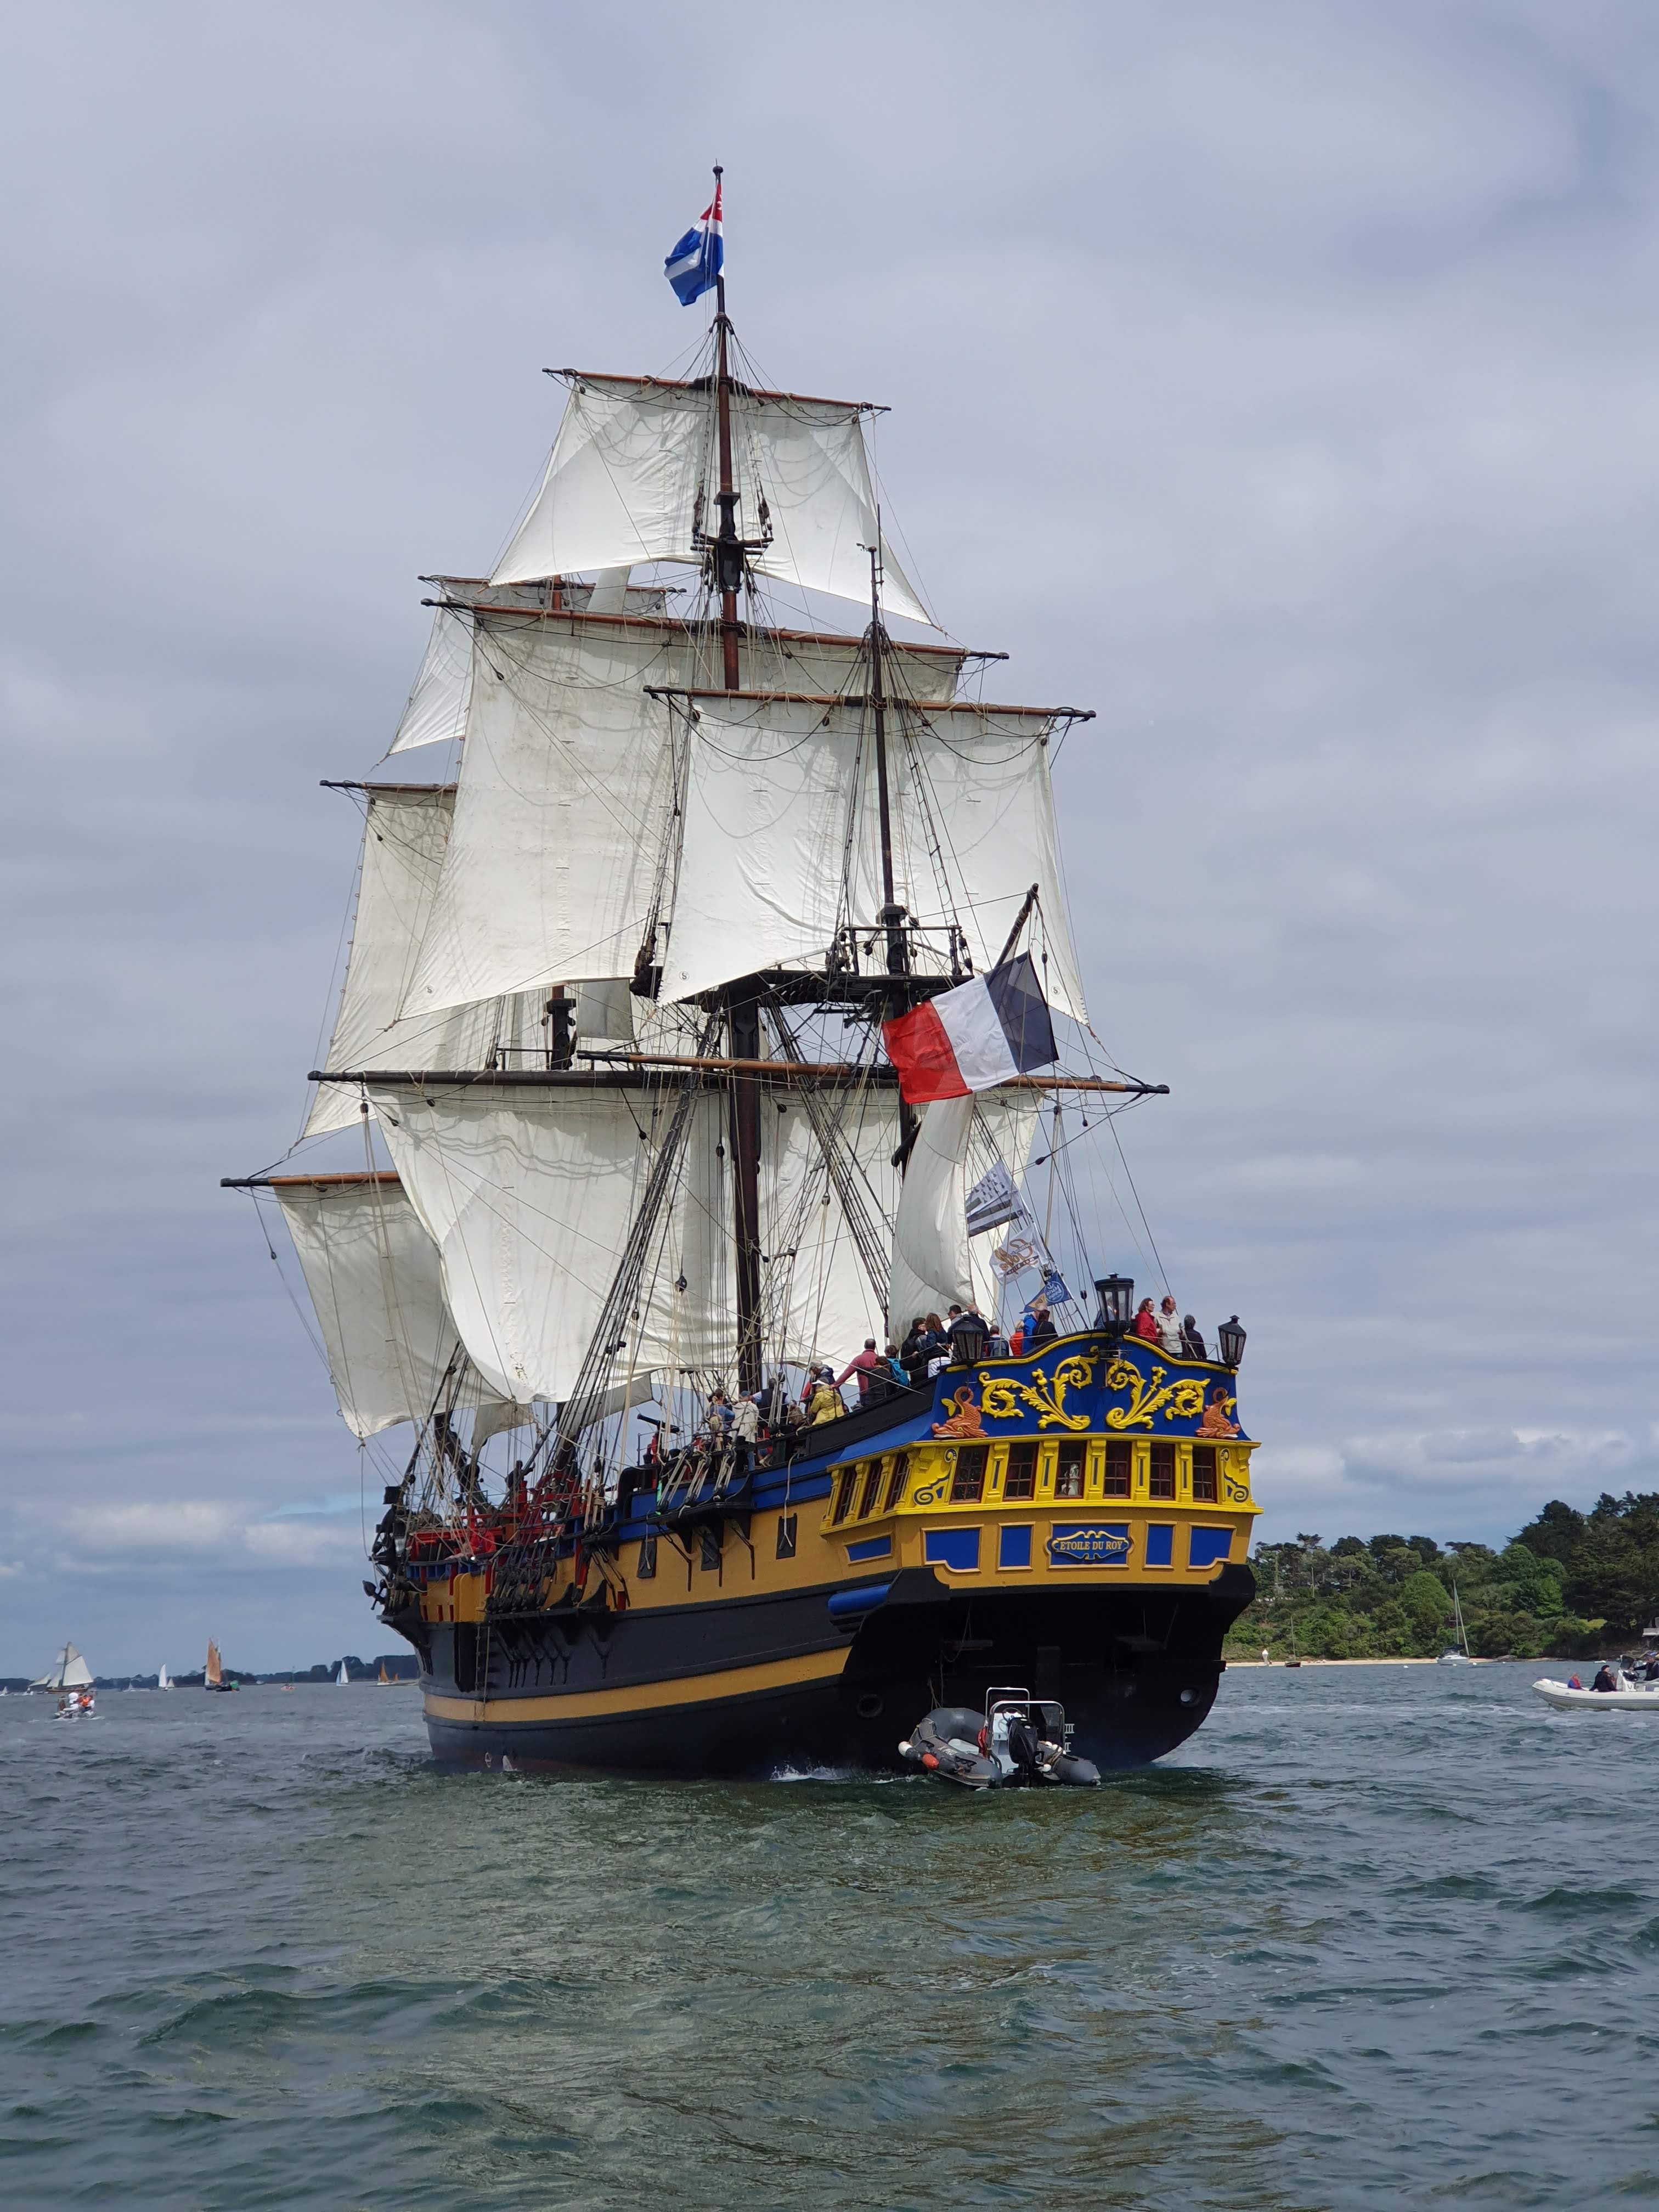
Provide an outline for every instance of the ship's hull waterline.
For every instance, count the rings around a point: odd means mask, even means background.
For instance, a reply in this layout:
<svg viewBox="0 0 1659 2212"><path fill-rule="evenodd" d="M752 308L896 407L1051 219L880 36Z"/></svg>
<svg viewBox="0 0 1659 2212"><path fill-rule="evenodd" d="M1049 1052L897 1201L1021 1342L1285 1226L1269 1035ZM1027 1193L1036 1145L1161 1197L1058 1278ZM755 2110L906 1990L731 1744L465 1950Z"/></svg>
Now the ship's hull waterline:
<svg viewBox="0 0 1659 2212"><path fill-rule="evenodd" d="M1129 1586L1039 1597L988 1590L971 1596L943 1591L925 1570L908 1570L852 1634L822 1634L830 1589L799 1593L781 1620L769 1601L739 1600L687 1607L678 1638L690 1672L634 1679L626 1617L598 1616L612 1628L605 1648L585 1648L580 1628L541 1617L494 1627L500 1651L484 1694L474 1674L465 1691L455 1677L453 1636L434 1638L433 1668L422 1677L432 1753L447 1764L755 1778L811 1768L903 1771L896 1745L922 1713L940 1703L981 1707L991 1684L1018 1683L1061 1700L1076 1730L1073 1748L1104 1769L1146 1765L1179 1746L1208 1716L1221 1677L1221 1639L1255 1593L1249 1568L1232 1566L1201 1593ZM508 1658L507 1636L523 1656Z"/></svg>

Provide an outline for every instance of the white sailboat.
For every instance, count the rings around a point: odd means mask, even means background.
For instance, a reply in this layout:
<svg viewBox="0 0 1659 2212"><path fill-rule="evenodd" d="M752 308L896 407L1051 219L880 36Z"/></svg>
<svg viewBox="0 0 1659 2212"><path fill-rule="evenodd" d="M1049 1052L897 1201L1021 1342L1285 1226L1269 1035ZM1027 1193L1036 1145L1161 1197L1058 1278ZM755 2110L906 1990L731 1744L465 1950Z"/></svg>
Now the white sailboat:
<svg viewBox="0 0 1659 2212"><path fill-rule="evenodd" d="M335 1681L337 1686L349 1686L349 1675L345 1663L343 1659L339 1664Z"/></svg>
<svg viewBox="0 0 1659 2212"><path fill-rule="evenodd" d="M173 1682L164 1662L159 1667L157 1689L163 1691L170 1691L173 1686Z"/></svg>
<svg viewBox="0 0 1659 2212"><path fill-rule="evenodd" d="M73 1643L66 1643L56 1656L54 1662L44 1675L31 1683L30 1689L59 1692L58 1717L78 1717L91 1715L94 1707L94 1677L87 1663Z"/></svg>
<svg viewBox="0 0 1659 2212"><path fill-rule="evenodd" d="M1468 1650L1467 1632L1462 1613L1455 1578L1452 1586L1455 1645L1440 1654L1437 1664L1443 1666L1460 1666L1475 1664Z"/></svg>

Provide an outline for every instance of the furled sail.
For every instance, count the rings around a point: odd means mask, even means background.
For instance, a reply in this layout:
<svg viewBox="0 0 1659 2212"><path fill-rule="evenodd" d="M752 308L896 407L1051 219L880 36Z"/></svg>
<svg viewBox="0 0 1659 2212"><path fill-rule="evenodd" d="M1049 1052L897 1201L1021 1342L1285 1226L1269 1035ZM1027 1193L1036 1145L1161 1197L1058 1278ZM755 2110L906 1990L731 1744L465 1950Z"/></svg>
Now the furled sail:
<svg viewBox="0 0 1659 2212"><path fill-rule="evenodd" d="M438 1400L458 1347L457 1328L445 1304L438 1252L394 1176L278 1179L274 1184L317 1315L342 1415L360 1440L403 1421L422 1421ZM469 1374L445 1398L454 1405L477 1407L496 1397Z"/></svg>
<svg viewBox="0 0 1659 2212"><path fill-rule="evenodd" d="M549 1044L544 994L523 994L405 1017L399 1012L431 913L449 838L454 794L450 787L386 786L368 788L356 915L343 994L325 1065L343 1073L363 1069L481 1070L497 1064L511 1068L542 1064ZM634 1035L632 1003L625 986L579 988L570 1022L575 1034L623 1042ZM312 1136L352 1124L359 1116L359 1096L349 1085L323 1084L313 1103L303 1133Z"/></svg>
<svg viewBox="0 0 1659 2212"><path fill-rule="evenodd" d="M683 823L661 990L665 999L685 998L766 963L820 968L842 927L872 928L882 902L878 787L867 710L756 695L699 696L689 726L681 706L671 710L688 730ZM947 926L959 922L977 968L989 968L1030 884L1040 887L1044 980L1051 1004L1081 1019L1085 1006L1060 883L1047 747L1049 718L1012 709L965 708L890 712L887 749L896 896L932 938L941 965Z"/></svg>
<svg viewBox="0 0 1659 2212"><path fill-rule="evenodd" d="M495 585L657 561L701 562L700 536L713 536L718 527L715 387L711 379L689 384L569 373L570 395L541 488L490 581ZM752 391L735 384L731 390L731 427L742 534L752 541L769 528L771 543L751 562L760 573L800 586L866 602L871 584L867 548L876 543L876 501L860 404ZM891 552L883 547L887 611L937 626Z"/></svg>

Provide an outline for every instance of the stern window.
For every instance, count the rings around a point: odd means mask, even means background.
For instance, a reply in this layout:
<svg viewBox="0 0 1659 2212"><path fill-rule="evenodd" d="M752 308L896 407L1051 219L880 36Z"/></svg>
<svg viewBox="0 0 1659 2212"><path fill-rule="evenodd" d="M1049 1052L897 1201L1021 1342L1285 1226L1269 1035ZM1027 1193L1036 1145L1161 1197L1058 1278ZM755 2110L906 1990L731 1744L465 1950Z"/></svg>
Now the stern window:
<svg viewBox="0 0 1659 2212"><path fill-rule="evenodd" d="M908 1482L909 1455L907 1452L899 1452L893 1456L891 1471L885 1499L885 1510L895 1510L903 1498Z"/></svg>
<svg viewBox="0 0 1659 2212"><path fill-rule="evenodd" d="M875 1512L878 1504L884 1462L882 1459L877 1458L868 1462L864 1479L862 1492L858 1509L858 1517L866 1517Z"/></svg>
<svg viewBox="0 0 1659 2212"><path fill-rule="evenodd" d="M964 1445L959 1449L951 1492L951 1502L978 1502L981 1499L989 1449L988 1445Z"/></svg>
<svg viewBox="0 0 1659 2212"><path fill-rule="evenodd" d="M1131 1493L1132 1447L1127 1440L1113 1439L1107 1442L1104 1459L1103 1496L1127 1498Z"/></svg>
<svg viewBox="0 0 1659 2212"><path fill-rule="evenodd" d="M1155 1441L1150 1444L1149 1497L1155 1498L1171 1499L1175 1497L1176 1454L1173 1443Z"/></svg>
<svg viewBox="0 0 1659 2212"><path fill-rule="evenodd" d="M1192 1495L1195 1502L1214 1502L1217 1498L1217 1454L1215 1446L1194 1444L1192 1456Z"/></svg>
<svg viewBox="0 0 1659 2212"><path fill-rule="evenodd" d="M832 1523L839 1522L846 1518L851 1505L859 1474L859 1467L855 1464L840 1471L831 1519Z"/></svg>
<svg viewBox="0 0 1659 2212"><path fill-rule="evenodd" d="M1003 1496L1009 1499L1029 1499L1034 1498L1037 1452L1037 1446L1035 1441L1010 1444Z"/></svg>
<svg viewBox="0 0 1659 2212"><path fill-rule="evenodd" d="M1086 1446L1082 1440L1063 1442L1059 1445L1055 1480L1054 1494L1057 1498L1077 1499L1084 1497Z"/></svg>

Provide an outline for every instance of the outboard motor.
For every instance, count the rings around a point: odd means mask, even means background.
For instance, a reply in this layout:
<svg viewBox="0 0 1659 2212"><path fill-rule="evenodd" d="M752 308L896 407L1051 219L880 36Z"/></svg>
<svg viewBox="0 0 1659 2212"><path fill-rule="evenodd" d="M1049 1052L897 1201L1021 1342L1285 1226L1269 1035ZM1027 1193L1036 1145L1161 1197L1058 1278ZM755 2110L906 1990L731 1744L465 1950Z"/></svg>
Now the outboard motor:
<svg viewBox="0 0 1659 2212"><path fill-rule="evenodd" d="M1041 1771L1041 1758L1038 1735L1029 1719L1015 1712L1009 1718L1006 1741L1007 1753L1019 1775L1028 1779L1036 1779Z"/></svg>

